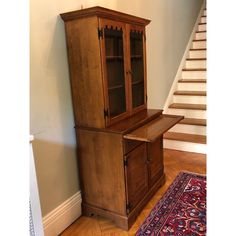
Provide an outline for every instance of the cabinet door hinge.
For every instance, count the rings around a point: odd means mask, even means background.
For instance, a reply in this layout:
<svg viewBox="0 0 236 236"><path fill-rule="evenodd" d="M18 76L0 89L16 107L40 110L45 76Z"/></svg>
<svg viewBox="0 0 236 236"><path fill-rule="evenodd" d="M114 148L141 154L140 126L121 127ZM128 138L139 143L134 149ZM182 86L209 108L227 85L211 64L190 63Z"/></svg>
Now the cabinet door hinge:
<svg viewBox="0 0 236 236"><path fill-rule="evenodd" d="M101 38L103 38L103 29L101 28L100 30L98 27L98 36L99 40Z"/></svg>
<svg viewBox="0 0 236 236"><path fill-rule="evenodd" d="M132 206L130 202L129 201L126 205L126 213L129 214L130 212L130 210Z"/></svg>
<svg viewBox="0 0 236 236"><path fill-rule="evenodd" d="M128 159L124 160L124 166L128 166L128 160L126 160Z"/></svg>
<svg viewBox="0 0 236 236"><path fill-rule="evenodd" d="M104 118L108 117L108 109L104 109Z"/></svg>

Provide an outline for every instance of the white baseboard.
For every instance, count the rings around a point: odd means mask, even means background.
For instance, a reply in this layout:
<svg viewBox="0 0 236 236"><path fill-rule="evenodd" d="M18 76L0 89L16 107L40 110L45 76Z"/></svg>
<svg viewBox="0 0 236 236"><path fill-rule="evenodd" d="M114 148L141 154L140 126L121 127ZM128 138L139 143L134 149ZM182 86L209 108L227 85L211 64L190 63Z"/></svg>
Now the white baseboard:
<svg viewBox="0 0 236 236"><path fill-rule="evenodd" d="M43 218L44 235L47 236L56 236L58 235L77 219L81 214L81 206L82 200L80 191L78 191L78 192L64 202L44 217Z"/></svg>

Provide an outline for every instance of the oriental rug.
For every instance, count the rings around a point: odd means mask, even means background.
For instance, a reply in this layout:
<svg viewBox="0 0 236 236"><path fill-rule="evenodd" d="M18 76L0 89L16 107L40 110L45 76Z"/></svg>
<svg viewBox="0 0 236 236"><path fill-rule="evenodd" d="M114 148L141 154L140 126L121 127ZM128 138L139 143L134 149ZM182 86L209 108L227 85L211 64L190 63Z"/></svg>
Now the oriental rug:
<svg viewBox="0 0 236 236"><path fill-rule="evenodd" d="M185 172L180 172L163 196L151 211L149 215L143 223L135 235L138 236L185 236L201 236L206 235L206 176L201 175L193 173Z"/></svg>

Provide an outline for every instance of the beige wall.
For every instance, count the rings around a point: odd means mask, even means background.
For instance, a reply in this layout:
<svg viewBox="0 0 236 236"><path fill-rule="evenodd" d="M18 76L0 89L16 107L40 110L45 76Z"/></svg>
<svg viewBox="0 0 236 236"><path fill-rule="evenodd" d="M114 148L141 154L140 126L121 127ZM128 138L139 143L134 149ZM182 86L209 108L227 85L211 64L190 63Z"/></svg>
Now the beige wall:
<svg viewBox="0 0 236 236"><path fill-rule="evenodd" d="M84 8L98 5L121 11L153 20L147 28L147 50L148 72L148 106L151 108L162 108L166 99L173 80L183 54L201 5L203 0L111 0L107 1L103 0L73 0L67 1L63 0L31 0L30 34L31 38L30 53L30 104L31 134L35 134L35 140L33 144L40 198L43 217L60 204L79 190L78 171L76 156L76 145L70 89L66 47L63 22L60 18L58 14L78 9L83 5Z"/></svg>
<svg viewBox="0 0 236 236"><path fill-rule="evenodd" d="M149 108L163 108L173 81L186 47L198 14L204 0L159 0L155 2L154 8L151 3L148 6L150 13L152 23L148 29L147 41L148 63L148 104ZM144 1L148 3L152 1Z"/></svg>

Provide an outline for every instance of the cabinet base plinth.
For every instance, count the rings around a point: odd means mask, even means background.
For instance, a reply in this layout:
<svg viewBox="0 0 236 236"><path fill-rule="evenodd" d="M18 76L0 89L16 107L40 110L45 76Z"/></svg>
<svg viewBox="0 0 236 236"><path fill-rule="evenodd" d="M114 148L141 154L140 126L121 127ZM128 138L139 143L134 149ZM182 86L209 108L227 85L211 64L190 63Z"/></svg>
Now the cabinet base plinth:
<svg viewBox="0 0 236 236"><path fill-rule="evenodd" d="M133 224L140 213L148 202L153 196L156 192L165 182L165 174L163 174L159 179L153 186L138 205L127 215L122 215L112 212L108 210L102 209L98 207L93 206L89 204L85 203L82 202L82 214L85 216L91 216L96 215L104 217L113 221L116 225L118 227L124 230L129 230Z"/></svg>
<svg viewBox="0 0 236 236"><path fill-rule="evenodd" d="M125 229L123 230L127 230L129 229L128 218L126 215L120 215L113 212L96 207L89 204L83 203L82 204L82 214L85 216L101 216L111 220L120 228Z"/></svg>

